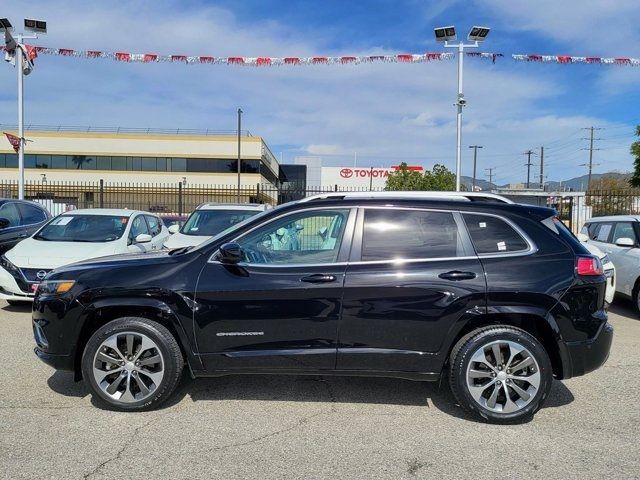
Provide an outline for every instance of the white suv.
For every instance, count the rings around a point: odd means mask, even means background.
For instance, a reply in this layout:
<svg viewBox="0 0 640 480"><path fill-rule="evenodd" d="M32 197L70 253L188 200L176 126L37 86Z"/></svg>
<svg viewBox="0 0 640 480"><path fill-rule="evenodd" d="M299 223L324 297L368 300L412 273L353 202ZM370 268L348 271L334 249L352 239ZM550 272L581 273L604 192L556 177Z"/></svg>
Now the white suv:
<svg viewBox="0 0 640 480"><path fill-rule="evenodd" d="M637 309L640 310L640 300L639 296L640 284L640 216L609 216L593 218L587 221L581 231L581 236L588 244L596 246L610 258L616 268L616 292L625 297L633 299Z"/></svg>
<svg viewBox="0 0 640 480"><path fill-rule="evenodd" d="M177 225L172 225L169 229L171 235L164 245L168 249L173 249L197 245L242 221L273 207L266 204L244 204L206 203L199 206L194 210L181 228Z"/></svg>

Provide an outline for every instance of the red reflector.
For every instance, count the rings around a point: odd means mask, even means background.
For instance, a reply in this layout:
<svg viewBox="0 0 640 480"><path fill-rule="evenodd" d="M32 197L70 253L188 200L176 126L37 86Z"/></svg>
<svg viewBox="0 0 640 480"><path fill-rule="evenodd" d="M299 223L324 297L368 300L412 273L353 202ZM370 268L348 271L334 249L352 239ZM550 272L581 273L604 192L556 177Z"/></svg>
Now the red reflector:
<svg viewBox="0 0 640 480"><path fill-rule="evenodd" d="M589 276L596 276L603 275L604 271L600 260L594 257L578 257L577 261L576 270L578 275Z"/></svg>

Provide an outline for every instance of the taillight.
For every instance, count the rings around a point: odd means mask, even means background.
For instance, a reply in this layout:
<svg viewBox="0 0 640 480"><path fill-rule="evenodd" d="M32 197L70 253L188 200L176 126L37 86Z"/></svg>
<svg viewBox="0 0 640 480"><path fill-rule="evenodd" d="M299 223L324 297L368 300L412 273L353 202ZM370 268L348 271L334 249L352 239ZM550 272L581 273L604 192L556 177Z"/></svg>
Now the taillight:
<svg viewBox="0 0 640 480"><path fill-rule="evenodd" d="M576 271L578 275L587 276L597 276L605 274L603 268L601 261L596 257L578 257L576 265Z"/></svg>

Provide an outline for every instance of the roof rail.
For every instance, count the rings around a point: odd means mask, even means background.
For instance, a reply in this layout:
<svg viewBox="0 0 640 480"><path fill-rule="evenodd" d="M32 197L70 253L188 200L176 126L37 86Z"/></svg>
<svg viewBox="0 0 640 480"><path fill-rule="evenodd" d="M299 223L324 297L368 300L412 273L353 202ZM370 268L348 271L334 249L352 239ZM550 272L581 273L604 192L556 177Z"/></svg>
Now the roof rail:
<svg viewBox="0 0 640 480"><path fill-rule="evenodd" d="M306 202L335 199L426 199L477 202L492 202L513 204L513 201L505 197L496 194L477 192L458 192L436 191L383 191L381 192L334 192L318 194L304 198L299 202Z"/></svg>

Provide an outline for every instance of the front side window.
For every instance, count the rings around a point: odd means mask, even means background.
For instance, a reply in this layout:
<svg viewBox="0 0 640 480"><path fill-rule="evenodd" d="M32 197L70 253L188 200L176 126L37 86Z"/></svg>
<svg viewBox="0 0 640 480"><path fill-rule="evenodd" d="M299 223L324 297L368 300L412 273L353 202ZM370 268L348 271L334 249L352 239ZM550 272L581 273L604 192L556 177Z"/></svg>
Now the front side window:
<svg viewBox="0 0 640 480"><path fill-rule="evenodd" d="M290 215L274 221L260 227L238 240L243 252L243 262L257 264L317 264L332 263L337 261L349 213L349 209L338 209L336 210L316 210Z"/></svg>
<svg viewBox="0 0 640 480"><path fill-rule="evenodd" d="M469 214L462 214L466 224L477 254L483 254L517 252L529 250L529 245L523 237L510 225L505 221L499 218L487 215Z"/></svg>
<svg viewBox="0 0 640 480"><path fill-rule="evenodd" d="M608 242L608 241L613 225L612 223L595 223L593 229L589 228L590 236L591 239L596 241L603 242Z"/></svg>
<svg viewBox="0 0 640 480"><path fill-rule="evenodd" d="M130 237L134 241L138 235L143 234L150 234L147 224L143 215L138 215L132 221Z"/></svg>
<svg viewBox="0 0 640 480"><path fill-rule="evenodd" d="M122 216L100 215L60 215L47 224L33 237L35 240L48 241L77 242L105 242L117 240L122 237L126 229L129 219L130 218Z"/></svg>
<svg viewBox="0 0 640 480"><path fill-rule="evenodd" d="M0 218L4 218L4 219L8 220L9 224L7 228L15 227L20 225L20 216L17 208L15 203L6 203L0 207Z"/></svg>
<svg viewBox="0 0 640 480"><path fill-rule="evenodd" d="M365 211L361 261L445 258L464 256L464 250L459 236L458 227L452 213L414 210L378 209L369 209Z"/></svg>
<svg viewBox="0 0 640 480"><path fill-rule="evenodd" d="M219 209L211 210L201 209L193 212L181 229L181 233L186 235L201 236L212 236L224 231L237 224L259 213L259 211L253 210L250 211L237 209Z"/></svg>
<svg viewBox="0 0 640 480"><path fill-rule="evenodd" d="M627 238L632 239L635 243L636 238L632 222L621 222L616 224L613 236L612 243L617 243L619 239L623 238Z"/></svg>
<svg viewBox="0 0 640 480"><path fill-rule="evenodd" d="M162 229L162 225L160 219L157 217L149 215L146 216L146 217L149 228L151 235L155 237L156 236L160 234Z"/></svg>
<svg viewBox="0 0 640 480"><path fill-rule="evenodd" d="M22 220L22 225L31 225L39 223L45 221L46 217L43 211L39 208L35 206L26 204L18 204L18 208L21 214Z"/></svg>

